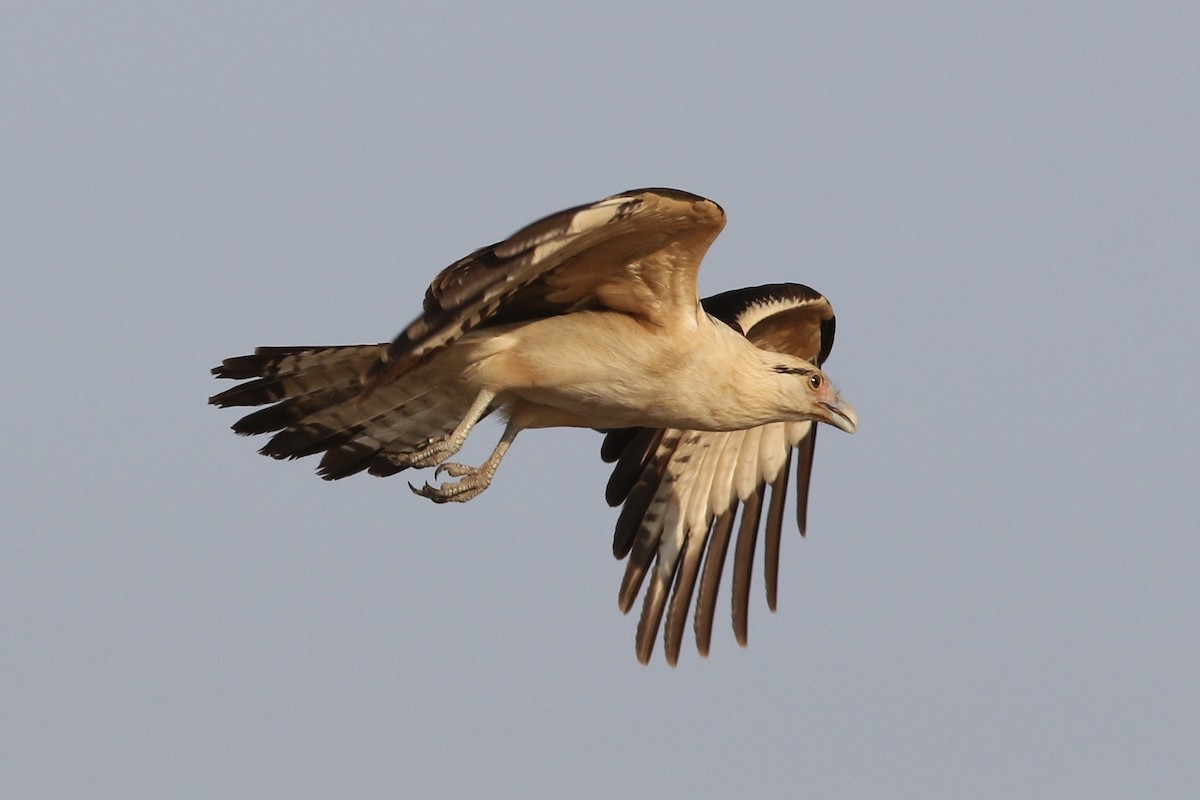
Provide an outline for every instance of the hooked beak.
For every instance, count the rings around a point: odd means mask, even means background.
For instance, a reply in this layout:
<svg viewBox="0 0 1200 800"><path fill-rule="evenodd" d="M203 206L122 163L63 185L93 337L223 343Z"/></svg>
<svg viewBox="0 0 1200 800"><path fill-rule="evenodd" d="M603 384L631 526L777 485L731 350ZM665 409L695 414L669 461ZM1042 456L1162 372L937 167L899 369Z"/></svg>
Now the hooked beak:
<svg viewBox="0 0 1200 800"><path fill-rule="evenodd" d="M851 404L836 395L830 400L822 400L817 404L824 413L819 416L820 421L825 422L846 432L852 434L856 431L858 423L857 413Z"/></svg>

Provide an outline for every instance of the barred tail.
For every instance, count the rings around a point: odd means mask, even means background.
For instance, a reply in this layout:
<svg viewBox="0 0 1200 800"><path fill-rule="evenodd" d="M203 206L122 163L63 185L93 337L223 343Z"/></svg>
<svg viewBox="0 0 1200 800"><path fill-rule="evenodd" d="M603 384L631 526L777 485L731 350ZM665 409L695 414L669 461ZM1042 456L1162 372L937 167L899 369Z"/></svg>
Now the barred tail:
<svg viewBox="0 0 1200 800"><path fill-rule="evenodd" d="M210 398L208 403L222 407L268 406L240 418L231 428L240 435L275 433L259 452L277 459L291 459L324 452L317 473L332 481L365 470L374 475L391 475L405 468L395 456L412 452L430 440L452 431L468 410L475 395L455 379L447 380L426 367L416 370L364 397L363 375L388 347L384 344L318 347L260 347L253 354L226 359L211 371L217 377L246 381Z"/></svg>

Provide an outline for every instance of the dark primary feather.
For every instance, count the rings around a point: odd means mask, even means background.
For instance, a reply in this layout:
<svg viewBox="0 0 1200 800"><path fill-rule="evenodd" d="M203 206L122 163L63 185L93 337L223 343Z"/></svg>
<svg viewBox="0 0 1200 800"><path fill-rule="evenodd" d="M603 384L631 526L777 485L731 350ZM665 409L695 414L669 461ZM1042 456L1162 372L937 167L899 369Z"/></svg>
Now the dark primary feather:
<svg viewBox="0 0 1200 800"><path fill-rule="evenodd" d="M630 491L617 523L613 549L618 558L628 556L625 574L619 594L619 606L624 613L629 610L656 555L658 543L657 538L650 536L645 524L660 520L661 509L651 508L657 492L667 475L665 464L674 454L685 432L676 430L660 431L659 441L640 476Z"/></svg>
<svg viewBox="0 0 1200 800"><path fill-rule="evenodd" d="M740 504L735 501L728 510L715 519L706 544L706 553L697 602L694 627L698 652L704 657L709 653L716 601L735 519Z"/></svg>
<svg viewBox="0 0 1200 800"><path fill-rule="evenodd" d="M655 567L662 533L661 510L653 512L669 468L682 468L678 460L671 460L686 432L635 428L607 431L600 455L607 462L615 462L605 494L609 505L623 505L614 533L613 555L629 558L618 601L623 611L630 609L647 575L653 573L644 601L637 636L637 654L642 661L650 656L664 611L668 617L663 639L669 663L675 663L680 652L684 622L695 597L695 634L698 651L705 656L710 648L713 613L734 525L738 527L731 588L733 629L740 645L746 643L752 570L760 526L764 531L764 581L769 609L776 607L780 545L790 465L795 460L796 522L803 536L817 424L811 423L807 434L787 450L783 466L769 486L761 478L756 492L722 512L714 512L706 530L689 530L674 567L670 585L661 580ZM820 365L830 353L836 328L833 312L823 295L800 284L772 284L722 293L701 301L706 312L766 349L790 354ZM672 583L675 589L669 607L666 602ZM769 488L770 500L762 512Z"/></svg>

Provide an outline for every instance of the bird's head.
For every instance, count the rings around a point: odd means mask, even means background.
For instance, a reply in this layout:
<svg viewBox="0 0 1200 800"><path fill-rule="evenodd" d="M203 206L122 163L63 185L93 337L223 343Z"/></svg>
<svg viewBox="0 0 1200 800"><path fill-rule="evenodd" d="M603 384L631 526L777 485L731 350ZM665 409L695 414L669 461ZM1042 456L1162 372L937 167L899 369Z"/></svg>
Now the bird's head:
<svg viewBox="0 0 1200 800"><path fill-rule="evenodd" d="M768 363L773 372L779 376L779 384L784 396L784 403L796 412L799 420L815 420L827 423L848 433L855 433L858 423L857 415L852 405L840 397L827 375L811 363L795 358L778 356Z"/></svg>

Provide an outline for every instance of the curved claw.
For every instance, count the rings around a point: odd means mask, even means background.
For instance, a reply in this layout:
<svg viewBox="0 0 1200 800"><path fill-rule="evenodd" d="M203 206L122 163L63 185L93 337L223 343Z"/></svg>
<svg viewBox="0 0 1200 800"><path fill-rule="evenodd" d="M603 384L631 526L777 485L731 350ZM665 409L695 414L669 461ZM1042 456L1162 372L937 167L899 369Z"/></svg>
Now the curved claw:
<svg viewBox="0 0 1200 800"><path fill-rule="evenodd" d="M435 487L428 483L421 487L417 487L410 483L410 489L416 494L431 500L436 503L459 502L466 502L481 493L490 483L490 476L484 475L477 470L469 468L464 468L466 476L457 481L443 483L439 486ZM452 469L445 470L452 475L459 474ZM451 465L458 467L462 468L462 465Z"/></svg>
<svg viewBox="0 0 1200 800"><path fill-rule="evenodd" d="M477 473L476 469L466 465L458 463L443 463L435 470L434 477L437 478L444 474L454 477L459 477L471 475Z"/></svg>
<svg viewBox="0 0 1200 800"><path fill-rule="evenodd" d="M410 488L415 494L429 499L439 504L459 499L456 493L451 491L455 484L443 484L439 487L434 487L428 483L419 488L410 483Z"/></svg>
<svg viewBox="0 0 1200 800"><path fill-rule="evenodd" d="M427 498L437 503L456 502L465 502L475 497L487 489L503 456L517 434L518 430L511 421L500 441L487 460L477 468L457 463L441 463L435 471L435 478L443 474L459 478L457 481L443 483L436 488L427 483L419 488L410 483L410 488L414 493Z"/></svg>

